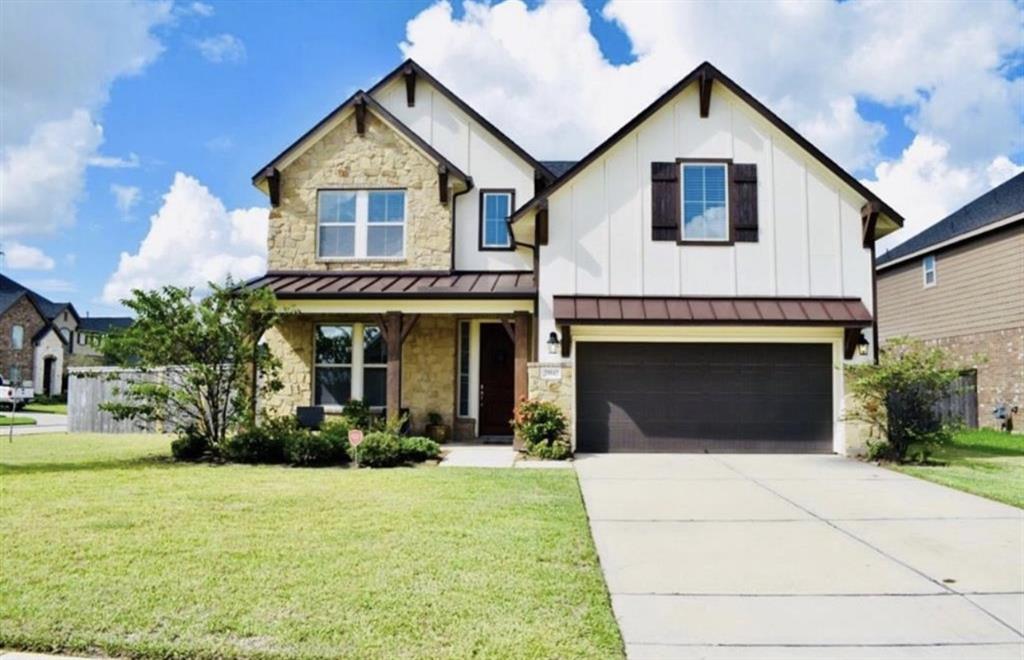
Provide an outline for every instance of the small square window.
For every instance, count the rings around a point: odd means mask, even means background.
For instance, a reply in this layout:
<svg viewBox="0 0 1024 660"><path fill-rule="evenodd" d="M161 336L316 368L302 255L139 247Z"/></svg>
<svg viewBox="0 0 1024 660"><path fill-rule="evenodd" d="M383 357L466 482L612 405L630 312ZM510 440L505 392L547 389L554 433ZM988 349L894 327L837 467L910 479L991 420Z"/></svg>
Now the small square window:
<svg viewBox="0 0 1024 660"><path fill-rule="evenodd" d="M723 242L729 239L728 207L727 198L727 168L725 164L682 164L681 169L682 183L681 187L683 215L681 238L687 241Z"/></svg>
<svg viewBox="0 0 1024 660"><path fill-rule="evenodd" d="M922 261L923 275L923 283L924 287L930 287L935 285L937 280L936 265L936 260L934 255L929 255L924 257Z"/></svg>

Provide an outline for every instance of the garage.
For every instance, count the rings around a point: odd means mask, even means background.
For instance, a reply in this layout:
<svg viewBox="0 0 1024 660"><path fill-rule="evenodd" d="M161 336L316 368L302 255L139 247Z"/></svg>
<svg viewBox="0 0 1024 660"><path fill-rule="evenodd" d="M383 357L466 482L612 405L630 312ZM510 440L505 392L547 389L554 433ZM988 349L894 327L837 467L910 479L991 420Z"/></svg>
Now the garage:
<svg viewBox="0 0 1024 660"><path fill-rule="evenodd" d="M765 343L577 342L576 347L576 400L577 452L829 453L833 451L833 384L832 345L825 343Z"/></svg>

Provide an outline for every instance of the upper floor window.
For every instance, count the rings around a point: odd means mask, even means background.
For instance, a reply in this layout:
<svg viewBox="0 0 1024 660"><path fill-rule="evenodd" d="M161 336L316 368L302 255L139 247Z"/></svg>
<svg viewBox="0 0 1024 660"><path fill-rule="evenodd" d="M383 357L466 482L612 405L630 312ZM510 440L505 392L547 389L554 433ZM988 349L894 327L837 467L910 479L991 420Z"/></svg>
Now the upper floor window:
<svg viewBox="0 0 1024 660"><path fill-rule="evenodd" d="M400 258L404 256L405 216L405 190L320 190L318 194L318 257L327 259L340 258Z"/></svg>
<svg viewBox="0 0 1024 660"><path fill-rule="evenodd" d="M12 348L15 350L19 350L23 348L24 328L22 325L13 325L11 332L11 336Z"/></svg>
<svg viewBox="0 0 1024 660"><path fill-rule="evenodd" d="M922 261L923 277L923 285L926 287L934 286L936 282L936 260L934 255L929 255L924 257Z"/></svg>
<svg viewBox="0 0 1024 660"><path fill-rule="evenodd" d="M729 241L729 230L726 183L727 177L727 165L720 163L696 164L686 163L681 165L682 184L681 189L683 216L681 235L683 241Z"/></svg>
<svg viewBox="0 0 1024 660"><path fill-rule="evenodd" d="M513 209L514 199L514 190L481 190L480 222L480 249L489 250L501 249L502 250L513 249L511 232L509 228L508 219Z"/></svg>

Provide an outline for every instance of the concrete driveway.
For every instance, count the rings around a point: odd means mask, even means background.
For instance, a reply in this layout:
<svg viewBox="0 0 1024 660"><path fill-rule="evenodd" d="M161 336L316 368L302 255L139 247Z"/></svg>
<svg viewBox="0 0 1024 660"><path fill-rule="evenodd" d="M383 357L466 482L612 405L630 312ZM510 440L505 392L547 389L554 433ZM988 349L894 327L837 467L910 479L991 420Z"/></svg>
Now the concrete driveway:
<svg viewBox="0 0 1024 660"><path fill-rule="evenodd" d="M1008 658L1024 659L1024 511L838 456L663 455L593 455L577 457L576 467L600 560L630 658Z"/></svg>

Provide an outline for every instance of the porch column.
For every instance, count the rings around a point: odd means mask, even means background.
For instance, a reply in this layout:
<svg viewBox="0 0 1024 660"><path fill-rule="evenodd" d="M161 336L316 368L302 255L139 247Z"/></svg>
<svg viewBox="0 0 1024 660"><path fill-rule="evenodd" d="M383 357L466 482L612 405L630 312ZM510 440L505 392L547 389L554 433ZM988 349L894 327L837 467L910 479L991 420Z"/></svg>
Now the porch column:
<svg viewBox="0 0 1024 660"><path fill-rule="evenodd" d="M390 311L384 315L384 330L387 352L386 375L386 413L388 417L400 414L401 402L401 366L403 337L402 332L402 312Z"/></svg>
<svg viewBox="0 0 1024 660"><path fill-rule="evenodd" d="M514 405L518 405L521 399L528 396L528 374L527 367L529 355L530 313L523 311L516 311L514 315ZM520 448L517 440L516 449Z"/></svg>

